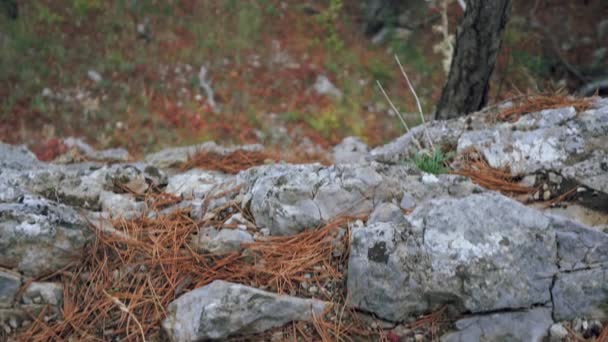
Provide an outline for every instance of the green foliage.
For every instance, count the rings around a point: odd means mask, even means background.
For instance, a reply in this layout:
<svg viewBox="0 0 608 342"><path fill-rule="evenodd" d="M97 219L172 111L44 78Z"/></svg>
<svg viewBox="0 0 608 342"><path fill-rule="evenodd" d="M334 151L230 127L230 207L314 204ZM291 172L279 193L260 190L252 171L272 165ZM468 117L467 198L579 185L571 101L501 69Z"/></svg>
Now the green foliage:
<svg viewBox="0 0 608 342"><path fill-rule="evenodd" d="M103 5L103 0L72 0L72 8L78 16L82 17L87 16L90 12L102 9Z"/></svg>
<svg viewBox="0 0 608 342"><path fill-rule="evenodd" d="M532 55L525 51L517 50L513 50L512 54L515 64L515 65L519 65L524 67L528 70L534 75L538 77L544 76L548 74L550 70L552 62L542 56L536 56Z"/></svg>
<svg viewBox="0 0 608 342"><path fill-rule="evenodd" d="M433 70L436 66L431 65L427 62L427 58L424 54L422 48L422 44L417 44L413 42L398 40L393 40L390 45L393 50L400 58L403 63L411 65L416 71L425 75L431 74Z"/></svg>
<svg viewBox="0 0 608 342"><path fill-rule="evenodd" d="M385 83L393 79L393 75L396 71L391 67L393 66L380 59L375 58L370 60L367 66L369 72L372 76L374 81L380 81L381 83Z"/></svg>
<svg viewBox="0 0 608 342"><path fill-rule="evenodd" d="M328 50L334 53L341 52L344 48L344 43L340 37L338 31L337 32L338 22L343 6L342 0L330 0L328 8L323 11L316 16L317 22L323 29L325 33L324 44Z"/></svg>
<svg viewBox="0 0 608 342"><path fill-rule="evenodd" d="M35 2L35 11L36 15L35 19L36 23L46 25L51 25L59 23L64 21L64 18L60 15L53 12L46 6L40 2Z"/></svg>
<svg viewBox="0 0 608 342"><path fill-rule="evenodd" d="M432 152L428 153L418 151L415 155L413 159L414 164L421 170L428 173L435 174L440 174L447 173L448 169L447 167L447 163L450 157L450 154L445 154L439 149L434 149Z"/></svg>

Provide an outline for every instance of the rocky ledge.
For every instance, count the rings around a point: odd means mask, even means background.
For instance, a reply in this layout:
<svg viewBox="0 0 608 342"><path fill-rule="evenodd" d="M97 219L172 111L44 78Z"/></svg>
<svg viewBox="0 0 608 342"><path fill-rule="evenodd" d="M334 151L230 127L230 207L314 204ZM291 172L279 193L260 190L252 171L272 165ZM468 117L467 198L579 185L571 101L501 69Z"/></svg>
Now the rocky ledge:
<svg viewBox="0 0 608 342"><path fill-rule="evenodd" d="M404 328L415 318L447 307L453 322L439 339L443 341L520 341L565 340L571 332L590 337L599 334L608 317L608 99L596 99L590 108L580 113L571 107L532 112L511 123L497 121L490 110L464 118L420 126L388 145L370 150L357 138L349 138L334 149L335 165L269 163L244 170L235 175L204 169L183 170L179 168L193 153L210 152L221 156L237 151L261 151L258 145L223 148L212 143L161 151L132 163L124 150L94 151L85 147L86 161L42 163L24 147L0 144L0 332L10 338L42 317L45 322L61 322L66 309L63 296L71 290L55 276L83 257L99 233L127 234L108 223L114 218L154 217L185 209L192 222L221 222L213 226L202 226L187 242L205 255L236 253L255 255L251 248L257 241L306 233L342 217L352 217L339 228L350 233L345 271L345 305L360 313L374 316L391 340L425 340L425 335L409 335L413 330ZM164 309L164 318L158 325L170 341L194 341L257 334L293 321L313 322L331 308L329 292L341 293L340 289L302 283L306 291L282 295L220 278L195 288L191 283ZM534 189L529 195L516 197L477 185L469 178L453 174L432 175L419 170L411 161L417 150L415 140L425 144L427 135L435 145L462 155L473 150L492 168L509 170L520 185ZM153 191L171 196L172 202L160 210L151 210L144 194ZM220 219L211 217L230 205L243 209Z"/></svg>

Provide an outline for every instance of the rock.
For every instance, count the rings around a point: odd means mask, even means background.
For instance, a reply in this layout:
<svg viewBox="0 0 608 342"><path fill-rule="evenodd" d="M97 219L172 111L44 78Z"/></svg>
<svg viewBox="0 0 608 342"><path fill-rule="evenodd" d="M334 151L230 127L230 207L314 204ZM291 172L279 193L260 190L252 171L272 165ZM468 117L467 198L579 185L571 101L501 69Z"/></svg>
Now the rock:
<svg viewBox="0 0 608 342"><path fill-rule="evenodd" d="M229 181L234 178L231 176L227 176L219 172L196 169L192 169L184 173L174 175L170 177L165 191L168 193L179 196L183 198L192 198L203 199L212 190L221 184Z"/></svg>
<svg viewBox="0 0 608 342"><path fill-rule="evenodd" d="M331 96L337 99L341 99L343 96L342 92L324 75L318 75L315 82L313 86L314 91L318 94Z"/></svg>
<svg viewBox="0 0 608 342"><path fill-rule="evenodd" d="M552 342L560 342L565 341L566 338L569 334L567 329L560 323L557 323L552 325L551 326L549 330L550 340Z"/></svg>
<svg viewBox="0 0 608 342"><path fill-rule="evenodd" d="M0 308L4 308L11 307L15 299L15 296L21 285L21 278L19 274L5 269L0 268Z"/></svg>
<svg viewBox="0 0 608 342"><path fill-rule="evenodd" d="M399 207L394 204L390 203L382 203L376 207L369 217L368 224L381 223L395 223L397 224L406 222L403 213Z"/></svg>
<svg viewBox="0 0 608 342"><path fill-rule="evenodd" d="M5 168L18 170L27 169L33 168L41 165L42 163L38 161L35 155L31 152L24 146L14 146L6 144L0 142L0 170L5 169Z"/></svg>
<svg viewBox="0 0 608 342"><path fill-rule="evenodd" d="M242 192L248 196L243 206L249 205L256 224L270 229L272 235L291 235L313 227L341 216L354 216L368 213L373 210L375 203L397 201L401 199L405 191L419 202L430 199L449 195L458 197L482 190L463 177L449 175L433 176L433 184L423 184L419 172L409 165L384 165L373 162L369 164L349 164L327 167L316 165L276 165L253 168L238 175L238 182L244 186Z"/></svg>
<svg viewBox="0 0 608 342"><path fill-rule="evenodd" d="M551 220L551 226L556 230L557 252L559 257L558 262L558 266L563 272L567 272L602 267L608 267L608 234L602 232L591 228L569 219L558 216L549 216Z"/></svg>
<svg viewBox="0 0 608 342"><path fill-rule="evenodd" d="M416 140L425 146L428 145L427 135L434 144L438 146L456 146L459 138L465 131L465 120L450 121L433 121L426 124L414 127L408 133L393 141L383 146L373 149L370 153L368 159L374 160L386 163L397 163L402 161L415 155L417 148L413 140Z"/></svg>
<svg viewBox="0 0 608 342"><path fill-rule="evenodd" d="M58 308L62 307L63 299L63 285L59 283L47 282L32 282L26 289L21 300L25 304L47 304Z"/></svg>
<svg viewBox="0 0 608 342"><path fill-rule="evenodd" d="M406 193L405 193L402 198L400 202L400 208L406 210L413 210L416 205L415 199L410 194Z"/></svg>
<svg viewBox="0 0 608 342"><path fill-rule="evenodd" d="M257 333L262 332L271 328L281 326L291 321L310 321L313 313L320 316L328 304L319 300L309 299L304 299L271 293L242 285L216 280L210 284L184 294L170 304L167 309L167 318L163 321L162 326L171 341L175 342L204 340L209 339L224 339L232 335Z"/></svg>
<svg viewBox="0 0 608 342"><path fill-rule="evenodd" d="M333 158L335 163L338 164L357 163L364 162L366 157L368 153L368 146L362 141L356 137L346 137L340 144L336 145L333 149Z"/></svg>
<svg viewBox="0 0 608 342"><path fill-rule="evenodd" d="M21 198L18 203L0 203L0 251L0 264L16 269L27 276L35 276L58 270L80 255L82 248L90 235L87 222L72 208L49 201L43 198L28 195Z"/></svg>
<svg viewBox="0 0 608 342"><path fill-rule="evenodd" d="M88 78L94 82L98 83L102 81L103 79L101 75L96 71L91 69L92 70L88 70L87 74Z"/></svg>
<svg viewBox="0 0 608 342"><path fill-rule="evenodd" d="M599 99L590 110L577 114L574 108L570 107L546 110L525 115L514 123L492 123L487 112L477 112L466 117L445 121L435 121L416 127L403 136L386 145L372 150L369 158L378 161L395 163L413 156L417 149L414 139L428 147L427 134L436 146L456 146L459 153L472 148L478 150L492 167L499 168L509 166L513 175L528 175L540 170L553 170L557 171L575 161L585 160L588 154L596 150L608 151L608 147L605 137L608 133L608 106Z"/></svg>
<svg viewBox="0 0 608 342"><path fill-rule="evenodd" d="M131 158L127 150L123 148L110 149L98 151L88 144L79 138L70 137L63 140L63 144L67 146L71 150L77 151L83 155L88 159L93 161L116 162L126 162ZM61 156L56 159L56 162L63 163L71 163L79 161L68 153Z"/></svg>
<svg viewBox="0 0 608 342"><path fill-rule="evenodd" d="M551 309L540 307L529 310L516 312L497 313L485 315L476 316L459 320L455 324L457 332L450 333L441 337L441 342L489 341L537 342L542 342L547 336L547 332L553 321L551 317Z"/></svg>
<svg viewBox="0 0 608 342"><path fill-rule="evenodd" d="M128 219L140 215L146 208L146 204L142 201L137 201L131 194L118 194L107 191L101 191L99 194L99 202L101 206L101 211L109 214L115 217L120 217Z"/></svg>
<svg viewBox="0 0 608 342"><path fill-rule="evenodd" d="M243 243L250 243L254 241L253 237L247 232L240 229L222 229L218 231L213 228L203 228L199 233L198 239L195 244L195 248L201 251L216 254L221 254L228 253L240 250Z"/></svg>
<svg viewBox="0 0 608 342"><path fill-rule="evenodd" d="M553 312L555 319L559 321L573 319L573 318L583 316L595 319L604 320L608 318L608 309L606 305L608 301L608 268L594 268L588 269L578 270L574 272L558 274L551 292L553 296Z"/></svg>
<svg viewBox="0 0 608 342"><path fill-rule="evenodd" d="M592 157L581 162L565 168L562 171L562 175L590 188L608 194L608 154L597 152ZM606 208L608 208L608 203L606 203Z"/></svg>
<svg viewBox="0 0 608 342"><path fill-rule="evenodd" d="M549 225L550 220L541 213L500 195L492 193L484 193L457 199L443 199L431 201L408 216L406 224L376 223L364 228L353 229L352 233L347 285L350 302L353 306L376 314L382 318L393 321L401 321L413 315L424 313L446 304L454 305L458 310L476 313L546 304L551 301L550 290L553 276L557 271L557 258L555 236Z"/></svg>

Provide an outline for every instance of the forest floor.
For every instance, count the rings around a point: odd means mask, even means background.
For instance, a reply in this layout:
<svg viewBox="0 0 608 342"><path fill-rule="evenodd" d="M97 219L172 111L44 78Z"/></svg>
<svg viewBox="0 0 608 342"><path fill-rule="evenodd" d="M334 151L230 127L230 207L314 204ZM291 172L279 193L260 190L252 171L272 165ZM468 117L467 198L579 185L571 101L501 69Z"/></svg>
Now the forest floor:
<svg viewBox="0 0 608 342"><path fill-rule="evenodd" d="M419 124L414 101L404 83L392 55L399 56L417 91L427 117L431 117L446 77L441 55L432 49L442 38L432 27L438 23L438 9L432 8L415 23L419 27L407 38L394 35L381 44L373 44L369 36L364 35L358 9L340 0L299 2L277 0L198 2L192 0L133 2L120 1L43 0L20 3L20 17L16 20L0 20L0 141L26 144L44 159L51 159L62 151L61 139L70 136L80 137L97 148L126 147L134 157L167 146L183 145L212 140L222 144L261 143L283 149L303 144L310 148L327 148L349 135L361 136L371 146L384 143L404 133L404 129L378 90L375 81L380 81L411 125ZM554 1L538 2L534 7L522 0L515 1L514 12L492 80L490 98L491 104L524 92L553 92L572 83L557 60L545 57L547 41L541 32L528 32L523 22L529 13L534 13L564 44L568 42L560 27L576 26L577 34L591 37L560 56L578 64L585 64L602 41L594 36L596 21L604 15L600 1L588 1L585 5ZM313 88L318 76L326 76L343 95L339 98L316 93ZM214 111L198 81L201 65L208 70L207 78L219 107ZM450 32L454 32L462 11L455 1L448 8ZM137 36L138 24L145 24L149 31L148 40Z"/></svg>

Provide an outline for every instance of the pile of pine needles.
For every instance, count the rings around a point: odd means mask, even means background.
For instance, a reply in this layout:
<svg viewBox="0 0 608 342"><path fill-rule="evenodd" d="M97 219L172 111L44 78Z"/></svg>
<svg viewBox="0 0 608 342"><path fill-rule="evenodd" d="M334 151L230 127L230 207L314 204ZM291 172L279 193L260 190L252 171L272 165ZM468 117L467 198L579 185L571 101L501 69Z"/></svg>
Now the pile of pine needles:
<svg viewBox="0 0 608 342"><path fill-rule="evenodd" d="M459 168L451 173L469 177L475 183L487 189L497 191L509 196L516 195L526 195L534 192L538 189L534 187L530 187L519 184L520 178L512 175L508 167L500 169L491 167L482 155L476 151L467 151L461 155L461 164Z"/></svg>
<svg viewBox="0 0 608 342"><path fill-rule="evenodd" d="M348 257L349 235L348 222L354 218L341 218L320 227L292 236L266 238L246 245L243 251L220 255L200 253L192 244L200 227L207 226L205 222L196 222L190 218L188 210L184 209L167 214L143 215L132 219L116 219L111 221L116 231L94 229L95 238L85 250L81 260L44 279L64 282L62 320L44 321L45 312L33 318L31 326L16 337L21 341L52 341L75 340L99 341L116 340L127 341L158 340L161 336L160 323L165 318L167 305L185 292L205 285L219 279L243 284L278 293L311 297L301 285L303 281L331 290L317 293L314 297L335 303L343 311L350 312L343 304L346 265ZM349 336L374 334L380 339L377 331L349 318L348 323L329 321L325 317L317 317L305 330L300 322L281 329L296 332L299 337L306 336L327 340L324 336L333 336L330 340L350 340ZM157 200L164 204L169 199L159 195Z"/></svg>
<svg viewBox="0 0 608 342"><path fill-rule="evenodd" d="M229 174L236 174L241 171L257 166L270 163L274 163L283 161L289 163L295 164L314 163L320 163L324 165L329 165L330 161L325 156L318 154L317 155L308 153L295 149L285 153L269 150L258 151L238 150L225 154L221 154L216 152L202 150L193 155L184 163L178 167L183 171L195 168L217 171Z"/></svg>
<svg viewBox="0 0 608 342"><path fill-rule="evenodd" d="M576 98L564 95L536 95L532 96L526 96L512 107L504 109L497 116L498 121L513 122L517 121L522 115L549 109L554 109L572 106L578 112L585 111L591 107L593 100L592 98Z"/></svg>

